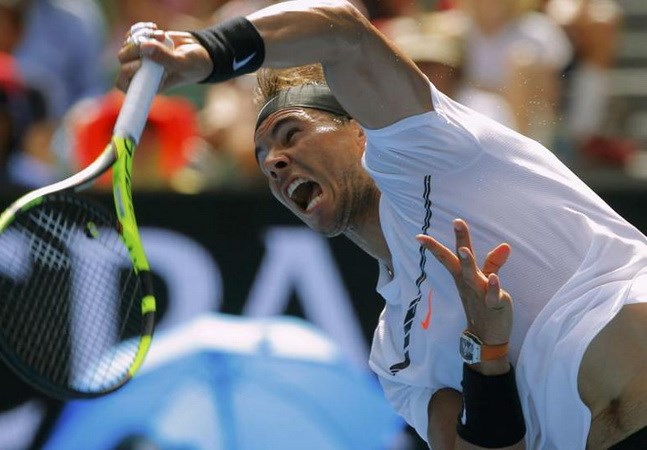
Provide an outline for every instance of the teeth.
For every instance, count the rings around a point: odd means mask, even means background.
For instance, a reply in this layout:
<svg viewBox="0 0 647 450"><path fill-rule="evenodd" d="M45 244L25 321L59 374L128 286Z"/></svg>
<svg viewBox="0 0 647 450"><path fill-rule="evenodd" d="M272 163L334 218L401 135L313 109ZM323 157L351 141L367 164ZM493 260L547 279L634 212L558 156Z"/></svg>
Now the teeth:
<svg viewBox="0 0 647 450"><path fill-rule="evenodd" d="M297 178L288 186L287 191L288 196L291 198L295 190L302 184L306 182L308 182L309 181L303 178Z"/></svg>
<svg viewBox="0 0 647 450"><path fill-rule="evenodd" d="M316 197L311 200L307 206L306 211L307 212L309 211L319 204L321 200L321 195L317 195Z"/></svg>

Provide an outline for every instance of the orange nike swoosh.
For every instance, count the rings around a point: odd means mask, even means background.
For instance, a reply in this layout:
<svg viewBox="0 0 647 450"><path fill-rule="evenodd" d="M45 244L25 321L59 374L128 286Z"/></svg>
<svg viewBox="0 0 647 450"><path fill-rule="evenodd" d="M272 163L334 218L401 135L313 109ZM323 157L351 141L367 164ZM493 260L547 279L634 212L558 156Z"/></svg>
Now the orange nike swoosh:
<svg viewBox="0 0 647 450"><path fill-rule="evenodd" d="M424 330L427 330L429 326L430 322L432 309L431 302L431 289L428 294L427 301L427 311L425 317L423 321L421 321L421 325Z"/></svg>

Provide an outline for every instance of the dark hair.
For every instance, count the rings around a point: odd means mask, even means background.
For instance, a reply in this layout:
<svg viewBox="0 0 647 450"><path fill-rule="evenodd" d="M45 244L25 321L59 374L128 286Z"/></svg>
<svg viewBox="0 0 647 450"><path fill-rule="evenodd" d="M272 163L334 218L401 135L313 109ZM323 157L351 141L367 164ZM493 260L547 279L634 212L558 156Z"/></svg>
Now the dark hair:
<svg viewBox="0 0 647 450"><path fill-rule="evenodd" d="M327 85L321 64L310 64L312 65L301 66L285 69L280 69L262 68L257 71L257 80L258 86L255 101L259 109L271 98L275 96L278 92L287 88L306 84Z"/></svg>
<svg viewBox="0 0 647 450"><path fill-rule="evenodd" d="M259 110L272 98L278 94L279 92L288 88L304 85L320 85L327 86L323 69L320 63L310 64L311 65L300 66L284 69L261 68L257 72L257 81L258 85L256 90L255 103ZM334 121L341 124L347 123L350 117L344 114L337 114L325 111L324 112L332 117Z"/></svg>

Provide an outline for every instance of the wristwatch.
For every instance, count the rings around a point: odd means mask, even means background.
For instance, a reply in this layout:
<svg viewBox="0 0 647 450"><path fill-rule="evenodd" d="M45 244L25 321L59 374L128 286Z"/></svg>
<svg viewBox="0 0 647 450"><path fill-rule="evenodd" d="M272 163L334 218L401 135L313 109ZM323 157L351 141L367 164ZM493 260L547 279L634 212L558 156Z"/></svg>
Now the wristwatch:
<svg viewBox="0 0 647 450"><path fill-rule="evenodd" d="M496 345L485 345L478 336L465 329L460 338L460 344L459 348L460 354L464 362L468 364L475 364L484 361L494 360L505 356L508 352L508 343Z"/></svg>

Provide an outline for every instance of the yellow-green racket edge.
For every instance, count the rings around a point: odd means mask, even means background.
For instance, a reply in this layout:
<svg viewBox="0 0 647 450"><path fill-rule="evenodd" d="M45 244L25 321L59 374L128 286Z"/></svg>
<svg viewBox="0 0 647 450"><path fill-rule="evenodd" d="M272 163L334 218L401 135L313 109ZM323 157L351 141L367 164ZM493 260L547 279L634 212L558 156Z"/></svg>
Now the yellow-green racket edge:
<svg viewBox="0 0 647 450"><path fill-rule="evenodd" d="M145 292L141 302L141 308L143 324L143 329L137 352L129 368L127 378L124 383L140 369L150 348L154 326L154 317L156 310L156 301L150 285L149 266L140 237L134 210L132 195L132 162L136 145L130 138L114 136L111 143L117 156L116 160L113 166L113 193L117 218L119 222L121 231L121 237L128 251L136 274L141 275Z"/></svg>

